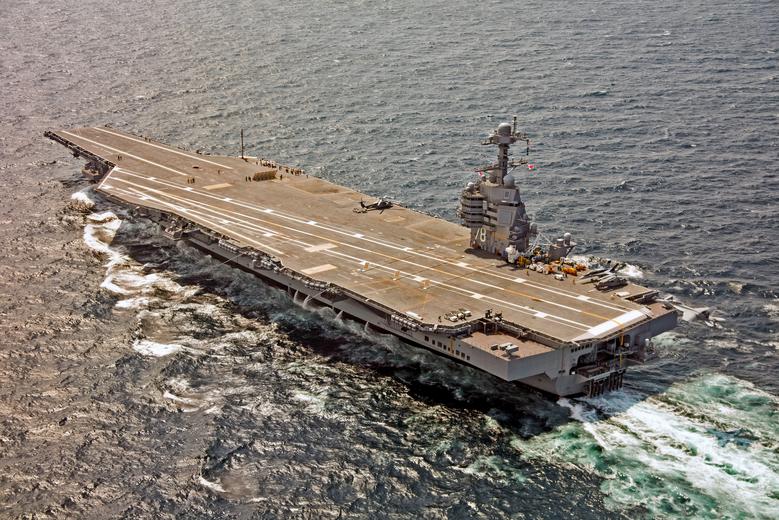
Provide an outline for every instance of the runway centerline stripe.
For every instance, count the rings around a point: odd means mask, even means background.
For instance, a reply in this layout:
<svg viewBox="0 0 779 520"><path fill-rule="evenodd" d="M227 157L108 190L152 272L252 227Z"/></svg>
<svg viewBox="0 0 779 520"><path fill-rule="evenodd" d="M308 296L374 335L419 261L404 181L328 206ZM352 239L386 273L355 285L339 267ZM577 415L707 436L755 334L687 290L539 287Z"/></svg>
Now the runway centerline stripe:
<svg viewBox="0 0 779 520"><path fill-rule="evenodd" d="M192 159L217 166L224 169L233 170L233 168L201 157L197 154L190 153L174 149L143 140L120 133L109 130L105 128L97 127L92 127L92 129L110 134L122 138L160 149L166 152L177 154Z"/></svg>
<svg viewBox="0 0 779 520"><path fill-rule="evenodd" d="M109 150L116 152L117 154L126 155L127 157L131 157L135 159L172 172L181 175L189 177L191 175L180 171L132 154L123 150L118 149L102 143L92 140L82 136L65 131L60 132L75 138L80 139Z"/></svg>
<svg viewBox="0 0 779 520"><path fill-rule="evenodd" d="M187 215L199 215L199 219L210 226L221 227L214 224L212 218L204 212L185 208L148 195L144 195L162 205L168 206L178 211L185 209ZM522 314L532 316L536 311L520 305L490 297L484 297ZM562 326L577 330L587 330L587 326L561 317L552 316L550 320L558 326ZM459 287L449 285L431 278L431 282L442 289L455 294L468 295L467 291ZM358 265L363 263L362 259L341 253L330 251L325 251L331 256L339 256L347 259ZM235 224L255 231L263 228L254 224L240 222ZM388 273L397 271L380 264L372 263L371 266ZM310 244L290 237L285 237L291 242L296 243L302 247L310 247ZM144 193L137 190L128 191L120 188L116 191L122 191L138 197ZM414 274L403 272L406 279L414 279ZM214 210L205 210L220 216L219 212ZM192 200L181 199L188 203L193 204ZM172 199L177 197L164 194ZM237 233L233 234L243 236Z"/></svg>
<svg viewBox="0 0 779 520"><path fill-rule="evenodd" d="M342 245L356 249L370 254L389 258L393 261L400 261L424 270L434 271L452 277L463 277L448 271L444 271L433 267L415 263L409 260L391 256L351 244L337 241L299 229L285 226L276 222L264 220L241 213L231 211L224 208L215 208L221 212L229 212L297 233L312 236L322 240L332 240ZM473 279L463 278L469 282L501 290L532 300L590 316L602 322L608 322L611 318L586 311L535 297L509 289L500 287ZM192 199L187 198L179 200L197 204L206 204L201 202L197 202ZM160 193L166 196L172 195L146 186L148 190ZM144 188L144 186L121 179L116 180ZM487 298L500 302L509 303L494 297L487 296ZM132 176L140 176L131 172L122 170ZM555 316L560 319L569 320L560 316ZM172 186L177 189L182 189L176 185ZM209 198L209 194L202 194ZM534 313L538 310L532 309ZM581 323L570 320L574 323Z"/></svg>
<svg viewBox="0 0 779 520"><path fill-rule="evenodd" d="M460 274L442 270L435 267L417 263L403 258L394 257L352 244L335 240L303 230L291 227L275 222L217 207L185 198L177 198L181 201L213 207L218 212L225 212L235 214L300 234L311 236L323 240L331 240L343 246L359 250L370 255L382 256L393 261L399 261L427 271L437 272L453 278L462 278L467 281L475 284L492 288L558 307L574 312L585 314L601 320L608 320L609 318L570 307L531 296L474 279L465 278ZM143 186L117 177L118 182L125 182L132 185L143 188ZM145 188L172 198L176 197L149 187Z"/></svg>
<svg viewBox="0 0 779 520"><path fill-rule="evenodd" d="M153 192L188 205L206 207L206 211L214 213L220 218L226 218L228 213L259 221L269 225L283 228L296 233L309 235L321 240L326 238L315 234L306 232L233 211L213 206L206 203L180 197L167 193L123 179L117 178L116 180L139 188L146 191ZM492 301L528 315L537 316L538 310L512 302L505 301L495 297L484 295L484 299ZM560 316L544 314L552 318L554 322L560 325L573 324L582 330L588 330L591 326ZM466 289L448 284L439 280L429 278L432 283L453 290L458 294L469 295L474 293ZM351 256L337 251L328 250L322 252L328 255L346 258L360 264L365 263L364 259ZM453 273L442 271L412 262L405 261L409 264L427 271L432 270L456 277ZM375 262L368 262L373 267L379 267L392 273L398 270ZM243 221L244 226L265 231L268 229ZM348 244L342 244L370 253L371 251ZM179 207L155 198L159 202L179 209ZM301 242L290 237L289 241ZM308 249L312 244L303 243ZM389 259L404 261L393 257ZM479 283L475 280L468 280L472 282ZM412 276L416 276L409 273L403 273Z"/></svg>
<svg viewBox="0 0 779 520"><path fill-rule="evenodd" d="M232 233L242 239L243 239L256 244L261 247L263 247L275 252L281 256L285 256L285 253L261 242L257 241L239 233ZM170 207L181 212L182 208L188 215L191 210L156 198L146 195L150 199ZM230 229L209 221L209 225L225 230ZM143 193L136 190L132 190L136 192L135 196L140 197ZM127 191L119 189L118 191ZM200 213L196 211L192 213Z"/></svg>
<svg viewBox="0 0 779 520"><path fill-rule="evenodd" d="M517 283L515 279L480 270L471 266L463 267L454 262L427 254L418 252L386 242L362 236L361 240L377 245L410 253L416 256L434 259L442 263L476 272L500 279ZM310 221L298 218L270 208L264 208L260 206L233 201L231 203L233 205L256 211L272 214L302 224L312 225ZM578 300L578 294L563 290L558 290L527 280L527 286L559 296ZM530 296L536 300L593 316L603 320L609 320L610 318L585 311L579 308L574 308ZM590 303L614 311L624 312L632 309L623 306L615 305L593 299ZM312 226L348 237L355 238L354 232L336 229L316 223ZM507 291L520 296L529 297L523 293L475 280L471 280L482 285ZM179 190L187 189L169 181L155 179L152 181ZM127 169L121 168L122 172L141 178L149 179L149 177ZM210 194L195 190L198 195L217 200L224 201L224 199ZM376 254L382 255L372 250L366 250ZM296 232L305 233L301 229ZM352 247L358 246L348 244Z"/></svg>

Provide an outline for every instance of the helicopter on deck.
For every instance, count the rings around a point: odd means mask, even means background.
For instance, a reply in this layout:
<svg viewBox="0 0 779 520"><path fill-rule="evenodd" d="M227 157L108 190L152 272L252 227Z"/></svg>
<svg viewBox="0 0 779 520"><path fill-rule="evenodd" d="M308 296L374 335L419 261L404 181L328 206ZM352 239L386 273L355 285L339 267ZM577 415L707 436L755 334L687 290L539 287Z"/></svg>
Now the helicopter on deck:
<svg viewBox="0 0 779 520"><path fill-rule="evenodd" d="M353 212L360 213L366 213L369 211L378 210L381 214L385 210L393 207L393 202L387 198L381 197L375 202L370 204L366 204L361 199L360 204L360 208L354 208Z"/></svg>

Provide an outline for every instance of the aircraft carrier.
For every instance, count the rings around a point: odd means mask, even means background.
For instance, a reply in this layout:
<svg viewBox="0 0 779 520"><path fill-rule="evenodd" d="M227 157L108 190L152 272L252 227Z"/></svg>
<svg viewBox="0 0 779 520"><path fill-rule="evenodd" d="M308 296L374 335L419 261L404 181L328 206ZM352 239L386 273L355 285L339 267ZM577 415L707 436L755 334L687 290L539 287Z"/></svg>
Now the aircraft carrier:
<svg viewBox="0 0 779 520"><path fill-rule="evenodd" d="M547 242L530 221L511 170L526 161L510 159L509 146L529 139L517 129L515 124L503 123L481 144L497 146L497 162L481 169L482 178L465 186L458 201L462 226L305 174L303 170L256 157L243 157L217 156L183 150L108 127L61 130L44 134L88 162L83 172L97 182L96 191L140 216L152 219L171 240L183 240L286 289L295 300L332 309L339 317L352 319L508 381L517 381L556 395L597 394L620 388L627 366L644 361L651 350L651 338L676 326L678 313L653 290L632 283L618 275L617 265L587 267L569 259L575 245L569 233Z"/></svg>

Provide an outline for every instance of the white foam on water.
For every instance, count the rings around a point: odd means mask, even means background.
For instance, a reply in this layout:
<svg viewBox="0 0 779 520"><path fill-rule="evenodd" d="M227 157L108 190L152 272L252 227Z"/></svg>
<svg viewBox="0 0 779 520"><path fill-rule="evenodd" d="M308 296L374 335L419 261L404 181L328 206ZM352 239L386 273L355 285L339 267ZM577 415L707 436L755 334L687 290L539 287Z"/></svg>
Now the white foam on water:
<svg viewBox="0 0 779 520"><path fill-rule="evenodd" d="M779 507L779 503L765 496L766 489L779 490L779 480L775 471L765 464L757 453L762 450L749 451L732 444L721 446L717 438L707 432L707 426L679 415L660 403L645 401L634 405L626 412L616 415L602 424L594 423L585 424L585 429L591 433L605 449L633 448L634 456L657 474L667 477L681 477L704 494L727 500L736 500L742 503L739 509L756 514L763 508ZM634 450L642 444L652 445L653 450Z"/></svg>
<svg viewBox="0 0 779 520"><path fill-rule="evenodd" d="M308 412L325 417L334 417L334 414L327 413L326 409L327 401L327 394L325 393L319 394L311 393L301 390L299 390L293 393L292 398L306 405L305 407Z"/></svg>
<svg viewBox="0 0 779 520"><path fill-rule="evenodd" d="M95 223L104 223L110 221L118 221L119 224L121 224L121 220L117 216L117 215L110 211L103 211L105 212L93 213L90 214L85 218L89 221Z"/></svg>
<svg viewBox="0 0 779 520"><path fill-rule="evenodd" d="M777 451L779 424L776 413L779 399L758 390L747 382L721 375L713 375L674 385L666 393L649 397L626 391L614 392L598 398L582 399L562 399L557 403L569 409L574 423L568 423L549 433L540 435L527 441L517 439L511 443L530 458L555 458L562 462L592 470L605 479L601 489L607 496L609 505L616 509L639 506L645 507L653 517L680 518L692 513L706 516L772 518L779 509L779 455ZM724 436L744 434L751 442L723 442L721 432ZM774 436L768 439L752 438L755 432L773 432Z"/></svg>
<svg viewBox="0 0 779 520"><path fill-rule="evenodd" d="M145 274L141 274L138 266L115 263L109 266L109 273L105 280L101 283L101 287L111 292L122 295L140 294L142 295L157 291L162 291L173 294L180 293L184 290L182 286L171 280L165 276L157 273Z"/></svg>
<svg viewBox="0 0 779 520"><path fill-rule="evenodd" d="M120 300L115 304L115 308L119 309L128 310L137 310L146 307L151 303L153 299L145 296L139 297L133 297L121 300Z"/></svg>
<svg viewBox="0 0 779 520"><path fill-rule="evenodd" d="M179 403L192 405L197 404L197 401L189 398L183 397L178 396L169 391L165 391L163 394L163 398Z"/></svg>
<svg viewBox="0 0 779 520"><path fill-rule="evenodd" d="M140 309L146 306L153 300L152 295L159 292L163 292L185 298L197 292L197 288L181 286L163 274L156 273L144 274L143 267L111 246L116 233L123 224L123 220L110 211L89 214L86 218L88 222L84 229L84 242L92 250L106 258L106 277L99 286L112 293L126 297L116 303L116 308L124 310L131 309Z"/></svg>
<svg viewBox="0 0 779 520"><path fill-rule="evenodd" d="M220 493L224 493L225 491L221 484L217 482L211 482L207 480L201 475L199 478L199 483L205 487L212 490Z"/></svg>
<svg viewBox="0 0 779 520"><path fill-rule="evenodd" d="M630 278L639 279L644 277L643 271L636 265L625 263L624 267L617 272L620 275ZM569 258L577 263L586 265L589 269L598 265L597 259L591 259L591 257L580 255L571 255Z"/></svg>
<svg viewBox="0 0 779 520"><path fill-rule="evenodd" d="M183 349L183 346L178 344L165 344L143 339L145 340L135 340L133 343L132 348L137 352L143 355L154 357L162 357L170 355Z"/></svg>
<svg viewBox="0 0 779 520"><path fill-rule="evenodd" d="M95 206L95 202L91 199L87 193L91 191L91 188L84 188L86 189L73 193L71 196L71 201L72 201L82 208L89 210Z"/></svg>
<svg viewBox="0 0 779 520"><path fill-rule="evenodd" d="M779 319L779 299L774 301L774 303L770 303L763 305L763 309L769 316L775 320Z"/></svg>
<svg viewBox="0 0 779 520"><path fill-rule="evenodd" d="M114 256L120 256L119 253L110 248L110 244L114 237L116 232L121 224L121 220L115 219L96 223L87 224L84 229L84 241L89 248L110 258Z"/></svg>
<svg viewBox="0 0 779 520"><path fill-rule="evenodd" d="M109 276L101 282L100 287L106 290L115 294L122 295L127 295L131 294L131 292L114 283L113 282L113 276Z"/></svg>
<svg viewBox="0 0 779 520"><path fill-rule="evenodd" d="M522 472L511 464L506 458L496 456L479 456L470 464L463 468L456 468L467 474L482 478L512 482L523 482L527 479Z"/></svg>
<svg viewBox="0 0 779 520"><path fill-rule="evenodd" d="M188 380L182 377L175 377L167 380L167 385L174 389L175 391L182 392L186 391L190 389L190 384Z"/></svg>
<svg viewBox="0 0 779 520"><path fill-rule="evenodd" d="M624 267L618 271L618 274L631 278L639 279L644 277L644 273L638 266L631 264L626 263Z"/></svg>

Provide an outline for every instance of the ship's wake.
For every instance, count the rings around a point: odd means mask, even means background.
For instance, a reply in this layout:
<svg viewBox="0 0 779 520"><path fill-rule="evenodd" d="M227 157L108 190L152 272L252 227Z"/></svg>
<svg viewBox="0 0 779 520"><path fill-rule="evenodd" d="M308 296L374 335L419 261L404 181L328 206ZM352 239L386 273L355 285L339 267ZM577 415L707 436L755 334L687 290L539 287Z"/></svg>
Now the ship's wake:
<svg viewBox="0 0 779 520"><path fill-rule="evenodd" d="M147 398L158 406L213 418L212 442L193 482L205 491L247 504L284 494L283 483L306 482L315 496L324 495L339 502L385 500L382 489L408 494L407 482L426 481L430 488L450 489L454 472L501 489L534 485L527 468L540 461L562 465L583 476L590 472L600 479L606 502L615 510L645 511L653 517L737 517L746 510L752 517L770 517L779 507L778 400L743 381L718 374L700 375L654 394L626 390L597 398L560 400L557 404L490 376L335 316L331 310L292 301L285 293L193 249L156 238L156 225L141 220L129 224L121 213L101 211L87 215L83 238L87 246L105 261L106 277L100 287L116 297L113 310L136 320L126 352L158 368ZM330 468L349 483L314 481L300 460ZM343 451L346 442L360 466L331 459L329 454ZM483 510L469 502L470 513L511 514L498 509ZM317 432L340 431L340 437L322 438ZM127 235L119 246L112 243L120 229ZM142 249L140 255L128 254L128 243ZM413 454L399 458L385 455L398 450ZM83 193L78 203L87 204Z"/></svg>
<svg viewBox="0 0 779 520"><path fill-rule="evenodd" d="M549 433L513 442L526 458L551 458L557 462L589 469L605 479L601 487L613 508L638 507L646 509L651 517L679 518L692 516L707 518L737 518L747 512L753 518L772 518L779 509L779 474L777 398L757 389L747 382L719 374L704 374L686 382L673 385L665 393L649 396L626 390L590 399L561 399L558 404L570 410L573 421Z"/></svg>

